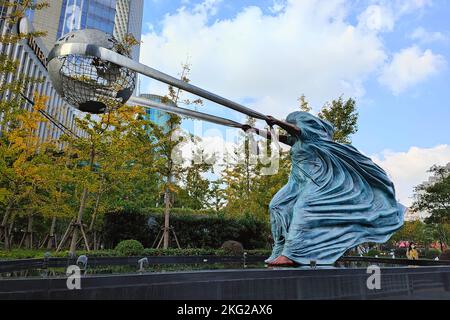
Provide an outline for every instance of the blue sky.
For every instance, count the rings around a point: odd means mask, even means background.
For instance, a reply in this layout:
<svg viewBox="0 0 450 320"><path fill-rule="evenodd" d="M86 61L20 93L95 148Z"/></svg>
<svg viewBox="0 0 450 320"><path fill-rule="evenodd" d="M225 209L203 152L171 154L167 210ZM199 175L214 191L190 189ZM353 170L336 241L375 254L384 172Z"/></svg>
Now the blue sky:
<svg viewBox="0 0 450 320"><path fill-rule="evenodd" d="M360 116L359 131L353 138L354 145L385 168L396 183L400 200L409 205L413 187L427 178L426 170L430 165L450 162L450 5L447 0L357 0L353 1L331 0L244 0L238 1L218 0L145 0L143 42L140 61L172 74L179 72L180 64L188 58L192 66L191 78L194 83L266 113L283 118L296 109L296 98L305 93L316 111L326 102L342 95L356 99ZM207 103L202 111L210 112L241 121L241 115ZM164 94L165 87L143 79L140 90ZM189 129L193 125L188 123L184 126ZM215 126L204 125L205 130Z"/></svg>

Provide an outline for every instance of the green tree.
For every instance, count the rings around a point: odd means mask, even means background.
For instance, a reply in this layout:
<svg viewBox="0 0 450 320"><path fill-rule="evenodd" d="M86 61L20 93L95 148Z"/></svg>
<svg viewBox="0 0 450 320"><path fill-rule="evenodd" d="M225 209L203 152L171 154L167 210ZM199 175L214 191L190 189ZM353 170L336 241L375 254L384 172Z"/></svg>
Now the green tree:
<svg viewBox="0 0 450 320"><path fill-rule="evenodd" d="M291 169L291 164L290 153L282 150L280 157L279 169L274 175L265 175L261 174L261 170L264 166L259 163L257 169L259 173L254 182L254 192L252 196L251 206L252 206L256 218L267 221L269 220L269 204L277 192L287 183Z"/></svg>
<svg viewBox="0 0 450 320"><path fill-rule="evenodd" d="M163 248L168 250L170 243L170 232L171 228L170 221L170 212L175 200L175 195L178 189L177 181L181 181L185 169L179 160L180 144L188 138L181 132L180 127L182 118L173 114L169 114L169 119L164 128L154 124L150 124L152 134L156 142L156 148L158 155L158 161L154 164L160 174L160 178L163 182L161 187L163 196L164 208L164 219ZM170 103L199 106L203 103L200 99L192 101L188 99L183 99L183 91L172 86L168 86L168 93L164 98L162 103ZM189 75L191 70L189 64L182 64L182 70L180 77L182 81L189 82Z"/></svg>
<svg viewBox="0 0 450 320"><path fill-rule="evenodd" d="M447 167L432 166L429 171L432 175L434 182L421 184L415 188L415 202L413 203L412 210L426 212L432 215L426 219L426 222L433 231L434 239L440 242L441 250L444 251L445 244L449 243L450 208L450 173Z"/></svg>
<svg viewBox="0 0 450 320"><path fill-rule="evenodd" d="M221 212L224 207L226 203L225 192L225 191L223 187L223 183L224 183L222 179L217 179L219 180L213 181L210 184L210 188L208 192L209 196L209 207L217 212Z"/></svg>
<svg viewBox="0 0 450 320"><path fill-rule="evenodd" d="M350 98L345 102L342 96L339 99L331 101L332 102L326 104L319 113L318 116L322 119L329 121L334 127L336 131L335 130L334 140L337 142L351 144L351 135L355 134L358 130L358 125L357 125L359 116L356 110L356 101Z"/></svg>
<svg viewBox="0 0 450 320"><path fill-rule="evenodd" d="M450 173L446 167L433 166L429 171L433 176L435 182L430 184L421 184L415 188L415 201L412 207L412 210L429 212L432 216L426 222L433 223L450 223Z"/></svg>
<svg viewBox="0 0 450 320"><path fill-rule="evenodd" d="M249 132L247 133L241 132L241 141L235 147L232 154L228 156L227 163L222 173L222 179L225 184L225 191L227 203L225 208L226 214L237 216L251 213L250 203L253 191L254 181L257 177L256 167L258 162L258 158L257 154L258 148L257 142L253 134ZM251 126L254 126L255 120L249 117L246 123Z"/></svg>

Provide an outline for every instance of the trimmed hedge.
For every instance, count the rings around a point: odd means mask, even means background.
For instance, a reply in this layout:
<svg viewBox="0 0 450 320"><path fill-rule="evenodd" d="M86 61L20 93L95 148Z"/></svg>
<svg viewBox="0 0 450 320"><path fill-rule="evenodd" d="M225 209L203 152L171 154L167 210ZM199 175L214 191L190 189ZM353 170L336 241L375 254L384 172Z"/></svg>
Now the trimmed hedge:
<svg viewBox="0 0 450 320"><path fill-rule="evenodd" d="M224 250L204 249L170 249L166 250L158 249L145 249L139 256L145 257L160 256L227 256L228 254ZM0 260L40 259L44 258L46 251L44 250L31 250L16 249L9 251L0 251ZM89 252L83 251L76 252L78 256L82 255L86 255L89 257L122 257L123 255L115 250L104 250L100 251L93 251ZM246 250L247 256L260 256L267 257L271 255L271 250ZM65 258L69 255L68 251L63 251L58 253L51 252L51 257L56 258Z"/></svg>
<svg viewBox="0 0 450 320"><path fill-rule="evenodd" d="M267 248L269 244L269 227L268 223L261 221L250 216L238 219L227 218L222 215L216 214L204 214L205 211L196 212L195 214L188 210L182 213L181 209L173 209L171 216L171 225L174 229L178 239L182 248L210 248L217 249L221 247L224 242L231 240L241 242L246 250ZM114 248L119 242L129 239L134 239L140 242L147 248L151 248L155 242L157 243L162 235L161 230L164 224L163 209L153 209L143 213L139 212L123 211L110 213L105 215L103 230L106 248ZM170 237L172 241L171 247L176 247L173 235L171 232Z"/></svg>

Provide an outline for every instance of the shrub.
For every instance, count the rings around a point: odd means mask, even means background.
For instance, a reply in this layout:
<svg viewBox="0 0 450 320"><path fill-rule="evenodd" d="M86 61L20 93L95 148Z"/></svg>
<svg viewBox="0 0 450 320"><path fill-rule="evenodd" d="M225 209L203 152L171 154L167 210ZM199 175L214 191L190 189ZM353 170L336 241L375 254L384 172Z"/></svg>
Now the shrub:
<svg viewBox="0 0 450 320"><path fill-rule="evenodd" d="M221 246L222 250L224 250L226 254L234 256L238 256L243 255L244 251L244 248L242 244L236 241L227 241Z"/></svg>
<svg viewBox="0 0 450 320"><path fill-rule="evenodd" d="M425 259L429 259L433 260L441 255L441 252L439 250L435 249L430 249L422 251L423 257L422 255L421 257L419 253L419 257Z"/></svg>
<svg viewBox="0 0 450 320"><path fill-rule="evenodd" d="M377 256L379 257L381 256L381 252L377 250L371 249L373 250L370 250L367 254L368 257L373 257Z"/></svg>
<svg viewBox="0 0 450 320"><path fill-rule="evenodd" d="M126 240L121 242L116 246L115 251L121 255L124 256L135 256L142 255L144 251L144 247L143 246L139 241L135 240Z"/></svg>

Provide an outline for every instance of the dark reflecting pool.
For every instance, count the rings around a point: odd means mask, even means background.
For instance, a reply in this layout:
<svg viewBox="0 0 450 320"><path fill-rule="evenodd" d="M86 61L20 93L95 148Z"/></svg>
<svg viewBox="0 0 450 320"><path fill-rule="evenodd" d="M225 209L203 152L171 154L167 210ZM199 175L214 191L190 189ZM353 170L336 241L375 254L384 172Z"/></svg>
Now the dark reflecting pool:
<svg viewBox="0 0 450 320"><path fill-rule="evenodd" d="M177 272L196 271L215 270L258 269L267 267L264 263L259 263L245 264L239 263L205 264L184 264L156 265L152 265L145 267L141 272L137 266L132 266L128 265L120 266L88 266L87 270L81 272L87 276L92 275L105 275L128 274L151 273ZM66 268L60 268L49 268L45 269L39 268L29 269L17 271L0 273L0 279L23 278L29 278L62 277L66 277Z"/></svg>
<svg viewBox="0 0 450 320"><path fill-rule="evenodd" d="M113 275L128 274L151 273L180 272L215 270L228 270L265 269L269 267L263 262L257 263L248 263L244 265L243 263L209 263L177 264L162 264L148 265L140 272L138 265L122 265L108 266L106 265L88 266L86 270L81 272L86 276L101 275ZM66 272L66 267L50 267L48 268L33 268L15 271L4 272L0 272L0 279L34 278L63 277L67 277ZM300 266L293 268L273 268L282 270L289 269L309 270L314 269L320 270L327 269L349 269L366 268L372 265L376 265L382 268L404 268L409 267L404 265L381 263L357 262L348 262L338 261L335 265L329 266L317 266L313 268L310 266Z"/></svg>

